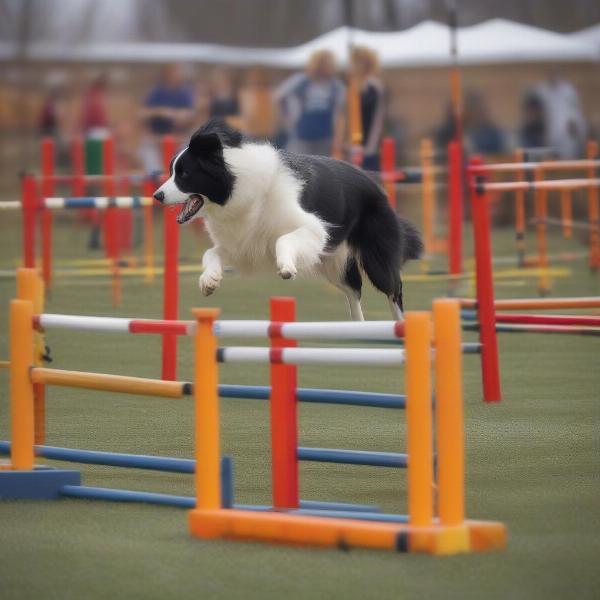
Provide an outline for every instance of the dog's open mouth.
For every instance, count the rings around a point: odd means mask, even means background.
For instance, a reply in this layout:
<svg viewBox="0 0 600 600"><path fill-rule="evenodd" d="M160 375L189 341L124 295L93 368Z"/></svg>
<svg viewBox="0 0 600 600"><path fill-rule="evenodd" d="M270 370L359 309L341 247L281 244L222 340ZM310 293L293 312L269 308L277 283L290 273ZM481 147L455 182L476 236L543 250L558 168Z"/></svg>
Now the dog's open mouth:
<svg viewBox="0 0 600 600"><path fill-rule="evenodd" d="M179 224L183 224L189 221L202 207L204 203L203 197L197 194L191 194L186 201L182 208L177 217L177 221Z"/></svg>

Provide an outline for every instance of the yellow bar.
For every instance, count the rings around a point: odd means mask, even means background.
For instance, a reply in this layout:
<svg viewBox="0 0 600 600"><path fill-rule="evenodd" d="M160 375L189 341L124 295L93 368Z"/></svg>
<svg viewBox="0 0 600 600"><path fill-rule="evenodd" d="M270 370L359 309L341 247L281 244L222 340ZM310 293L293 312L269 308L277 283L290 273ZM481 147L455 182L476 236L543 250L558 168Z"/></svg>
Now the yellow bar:
<svg viewBox="0 0 600 600"><path fill-rule="evenodd" d="M31 302L17 299L11 301L10 308L10 385L11 431L12 442L11 451L11 464L14 469L25 470L33 470L34 462L34 411L33 388L30 380L29 371L33 363L33 306Z"/></svg>
<svg viewBox="0 0 600 600"><path fill-rule="evenodd" d="M436 299L433 304L435 339L436 422L438 461L438 507L439 517L442 525L453 526L462 524L464 520L464 449L462 365L460 309L458 301L449 299Z"/></svg>
<svg viewBox="0 0 600 600"><path fill-rule="evenodd" d="M213 331L213 325L220 312L218 309L194 309L192 312L198 323L195 339L195 421L196 485L197 509L214 510L221 508L220 455L220 425L218 387L218 367L216 359L217 341Z"/></svg>
<svg viewBox="0 0 600 600"><path fill-rule="evenodd" d="M10 361L0 361L0 369L9 369L10 367Z"/></svg>
<svg viewBox="0 0 600 600"><path fill-rule="evenodd" d="M432 438L431 354L430 344L432 329L430 312L409 312L406 317L405 328L407 417L408 457L408 511L410 525L427 526L431 525L433 516L433 467Z"/></svg>
<svg viewBox="0 0 600 600"><path fill-rule="evenodd" d="M33 368L31 372L31 382L66 387L72 387L104 391L170 398L182 398L184 394L184 383L116 375L43 368Z"/></svg>

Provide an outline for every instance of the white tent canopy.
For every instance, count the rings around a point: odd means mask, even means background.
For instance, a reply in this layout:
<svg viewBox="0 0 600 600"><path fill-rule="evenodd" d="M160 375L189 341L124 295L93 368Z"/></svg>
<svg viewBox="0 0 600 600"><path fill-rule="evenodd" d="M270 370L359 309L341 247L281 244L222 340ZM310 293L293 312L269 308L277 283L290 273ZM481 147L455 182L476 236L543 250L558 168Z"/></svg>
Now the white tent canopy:
<svg viewBox="0 0 600 600"><path fill-rule="evenodd" d="M74 44L65 44L47 37L32 41L27 44L23 58L33 61L130 61L153 62L192 61L218 64L245 65L257 64L285 68L301 68L314 50L328 48L334 53L341 65L347 62L349 42L371 47L378 52L383 67L440 66L451 64L449 27L433 21L424 21L412 28L397 32L371 32L340 27L299 46L288 48L247 48L210 44L122 42L118 40L95 42L93 38ZM478 64L557 61L566 62L588 62L600 59L598 36L600 25L589 29L593 34L562 34L502 19L493 19L479 24L458 29L458 55L460 64ZM12 44L0 44L0 59L8 60L16 58L16 49Z"/></svg>

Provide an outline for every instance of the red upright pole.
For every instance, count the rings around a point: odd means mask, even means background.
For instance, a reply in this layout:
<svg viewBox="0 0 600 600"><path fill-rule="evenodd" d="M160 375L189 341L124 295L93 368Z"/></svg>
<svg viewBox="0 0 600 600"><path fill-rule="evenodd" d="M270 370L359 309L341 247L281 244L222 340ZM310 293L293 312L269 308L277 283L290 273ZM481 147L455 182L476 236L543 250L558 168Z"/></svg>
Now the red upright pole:
<svg viewBox="0 0 600 600"><path fill-rule="evenodd" d="M112 291L113 305L116 306L120 305L121 297L121 285L119 267L118 208L109 206L104 213L104 235L105 253L111 265L112 273ZM107 137L102 144L102 174L106 176L103 181L103 186L104 194L108 197L113 197L116 195L115 172L115 158L114 141L112 137Z"/></svg>
<svg viewBox="0 0 600 600"><path fill-rule="evenodd" d="M36 199L37 190L36 182L34 176L30 175L24 175L22 182L21 200L23 217L22 220L23 235L22 233L23 253L23 266L27 268L35 268L35 230L36 220L37 198Z"/></svg>
<svg viewBox="0 0 600 600"><path fill-rule="evenodd" d="M41 212L41 233L42 255L42 278L44 282L44 288L46 293L50 290L52 275L52 222L53 218L51 210L43 206ZM43 197L53 197L55 188L53 179L55 159L55 147L53 138L45 137L41 143L41 155L42 171L41 192Z"/></svg>
<svg viewBox="0 0 600 600"><path fill-rule="evenodd" d="M298 463L297 456L298 437L297 426L297 365L278 364L277 360L282 348L297 346L297 341L281 338L281 323L295 321L295 298L274 297L270 302L270 312L271 324L269 332L271 343L270 381L271 385L270 410L271 428L272 474L272 501L274 509L293 509L299 507Z"/></svg>
<svg viewBox="0 0 600 600"><path fill-rule="evenodd" d="M484 400L488 402L496 402L501 400L498 351L495 318L494 296L490 228L490 219L488 201L488 196L485 191L483 179L478 177L476 182L471 181L471 204L475 251L477 302L480 341L481 345L481 363Z"/></svg>
<svg viewBox="0 0 600 600"><path fill-rule="evenodd" d="M448 146L449 192L449 274L454 275L458 275L462 273L462 234L463 212L463 184L462 151L461 143L455 140L450 142Z"/></svg>
<svg viewBox="0 0 600 600"><path fill-rule="evenodd" d="M397 205L396 196L396 182L394 181L393 174L395 170L396 157L395 156L395 142L393 138L389 137L385 137L382 141L381 150L381 168L384 181L384 185L390 205L395 209Z"/></svg>
<svg viewBox="0 0 600 600"><path fill-rule="evenodd" d="M178 316L178 265L179 243L179 228L176 218L176 211L164 210L163 215L164 272L163 279L163 319L176 320ZM177 336L166 333L163 337L162 358L162 380L176 380L177 351ZM165 177L169 177L169 164L176 150L176 142L172 136L164 136L162 145L163 169Z"/></svg>

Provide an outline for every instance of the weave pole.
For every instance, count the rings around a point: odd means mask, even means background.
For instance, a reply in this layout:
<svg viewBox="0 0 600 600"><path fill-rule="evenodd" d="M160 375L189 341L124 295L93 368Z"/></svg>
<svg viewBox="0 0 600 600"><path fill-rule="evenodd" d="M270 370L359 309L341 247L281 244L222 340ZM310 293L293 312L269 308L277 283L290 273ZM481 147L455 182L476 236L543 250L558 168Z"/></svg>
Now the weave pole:
<svg viewBox="0 0 600 600"><path fill-rule="evenodd" d="M34 314L38 315L43 313L44 305L44 283L35 269L18 268L17 273L17 299L32 302ZM45 444L45 427L46 421L45 412L45 385L40 383L33 383L34 420L35 444ZM32 365L36 367L42 366L45 352L45 344L43 332L37 331L34 334L34 357Z"/></svg>
<svg viewBox="0 0 600 600"><path fill-rule="evenodd" d="M27 174L23 176L21 192L22 215L22 233L23 255L23 266L27 268L35 268L36 224L37 200L37 187L35 178L31 175Z"/></svg>
<svg viewBox="0 0 600 600"><path fill-rule="evenodd" d="M104 240L106 255L111 264L112 276L112 292L113 306L119 306L121 302L121 283L119 261L118 208L109 205L105 210L104 215ZM102 174L106 176L103 181L103 189L106 196L111 197L116 194L116 187L114 178L115 168L115 155L114 140L110 137L102 141Z"/></svg>
<svg viewBox="0 0 600 600"><path fill-rule="evenodd" d="M461 336L460 309L458 301L445 299L436 299L433 305L433 311L435 334L435 363L437 455L438 489L438 512L442 525L455 526L463 523L465 514L464 503L464 440Z"/></svg>
<svg viewBox="0 0 600 600"><path fill-rule="evenodd" d="M538 283L538 291L541 296L547 295L550 290L550 282L548 272L547 231L547 219L548 215L547 200L548 190L538 185L534 192L534 197L536 224L536 229L538 256L538 266L540 270L540 275ZM538 169L534 171L534 179L535 183L543 181L543 171Z"/></svg>
<svg viewBox="0 0 600 600"><path fill-rule="evenodd" d="M395 149L395 142L393 138L389 137L385 137L382 141L381 146L381 169L384 182L384 187L390 204L395 211L397 207L396 188L394 176L396 160Z"/></svg>
<svg viewBox="0 0 600 600"><path fill-rule="evenodd" d="M178 285L179 227L176 218L176 212L171 210L163 210L164 262L163 289L163 319L168 320L176 320L178 316L178 300L179 294ZM177 337L166 333L163 337L162 346L162 378L166 380L176 380L177 351ZM169 177L169 170L170 162L176 151L176 142L172 136L164 136L162 143L163 169L165 177Z"/></svg>
<svg viewBox="0 0 600 600"><path fill-rule="evenodd" d="M142 208L143 218L143 234L145 274L145 281L150 283L154 281L155 277L154 248L154 233L153 212L154 208L151 204ZM142 194L145 196L152 197L154 188L154 184L152 180L148 178L143 181Z"/></svg>
<svg viewBox="0 0 600 600"><path fill-rule="evenodd" d="M590 228L589 239L590 250L589 261L589 268L594 271L600 269L600 203L598 191L598 187L594 185L590 185L588 189L588 216ZM595 159L598 155L598 146L597 142L590 140L587 145L587 159ZM598 169L591 166L588 170L588 177L594 180Z"/></svg>
<svg viewBox="0 0 600 600"><path fill-rule="evenodd" d="M461 274L463 270L462 259L462 233L463 211L463 180L462 147L460 141L452 141L448 145L449 187L449 233L448 237L449 243L449 272L452 276Z"/></svg>
<svg viewBox="0 0 600 600"><path fill-rule="evenodd" d="M431 255L434 251L435 194L434 187L434 177L432 160L433 154L433 145L431 139L425 138L420 141L420 161L422 173L422 197L423 219L423 235L426 255Z"/></svg>
<svg viewBox="0 0 600 600"><path fill-rule="evenodd" d="M216 510L221 508L220 453L220 423L218 390L218 365L216 360L217 340L213 332L214 322L219 314L218 309L196 309L192 311L197 321L197 332L195 338L195 372L194 391L195 413L196 493L196 508L207 510Z"/></svg>
<svg viewBox="0 0 600 600"><path fill-rule="evenodd" d="M477 305L479 324L479 335L481 346L481 363L484 400L488 402L497 402L501 400L498 351L495 321L492 257L491 250L490 217L489 212L488 197L481 177L477 176L476 182L471 182L471 204L475 251L476 274Z"/></svg>
<svg viewBox="0 0 600 600"><path fill-rule="evenodd" d="M50 292L52 275L52 232L53 216L51 211L44 206L41 211L41 234L42 256L42 276L46 292ZM55 159L55 148L53 138L44 138L41 142L41 158L42 168L41 193L43 197L49 197L54 196L54 183L53 179Z"/></svg>
<svg viewBox="0 0 600 600"><path fill-rule="evenodd" d="M34 465L34 410L33 387L30 380L29 371L33 363L34 345L33 326L32 322L33 314L33 305L30 301L17 299L11 301L10 308L10 397L11 419L11 465L14 470L32 470Z"/></svg>
<svg viewBox="0 0 600 600"><path fill-rule="evenodd" d="M525 204L525 190L515 190L515 245L519 267L524 267L526 259L525 246L526 209ZM515 152L515 162L522 163L525 158L525 153L520 149ZM518 181L525 181L525 174L522 168L516 170L516 176Z"/></svg>
<svg viewBox="0 0 600 600"><path fill-rule="evenodd" d="M297 388L297 365L271 363L270 370L271 397L270 404L272 462L272 504L275 509L290 509L299 508L298 459L297 453L298 441L298 424L296 392ZM270 312L271 324L269 328L269 334L271 342L271 357L276 358L282 354L282 348L297 347L297 341L284 338L281 334L281 323L296 321L295 298L273 297L270 301Z"/></svg>
<svg viewBox="0 0 600 600"><path fill-rule="evenodd" d="M431 370L431 346L432 330L430 314L425 312L407 312L405 324L406 335L405 340L407 359L406 358L407 430L409 463L408 468L408 504L409 524L416 526L431 527L433 516L433 457L432 448L433 440Z"/></svg>

